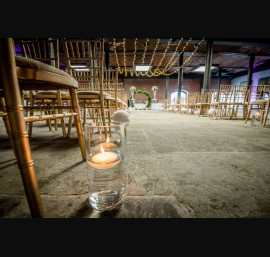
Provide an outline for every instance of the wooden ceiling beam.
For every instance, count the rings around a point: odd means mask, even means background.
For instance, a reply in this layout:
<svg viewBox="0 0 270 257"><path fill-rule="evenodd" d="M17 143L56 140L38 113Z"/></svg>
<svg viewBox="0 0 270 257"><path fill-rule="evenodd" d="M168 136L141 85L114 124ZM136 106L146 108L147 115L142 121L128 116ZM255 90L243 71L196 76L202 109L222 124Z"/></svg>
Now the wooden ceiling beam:
<svg viewBox="0 0 270 257"><path fill-rule="evenodd" d="M214 50L213 54L220 55L226 55L231 56L229 55L243 56L247 56L247 57L251 55L251 53L233 52L215 52ZM270 58L270 54L258 53L252 53L252 55L259 56L263 56L267 57L269 56ZM130 51L126 50L125 54L134 54L134 51ZM206 54L206 52L204 51L197 51L196 54ZM176 52L174 51L167 51L166 54L173 54ZM194 52L192 51L185 51L184 54L191 54ZM156 53L164 53L164 50L156 50ZM144 51L138 50L137 49L136 53L144 53ZM150 52L146 52L146 54L152 55L152 51L148 51ZM124 53L123 52L119 52L116 54L120 55ZM112 51L108 51L113 54L115 53ZM178 53L179 55L179 52Z"/></svg>

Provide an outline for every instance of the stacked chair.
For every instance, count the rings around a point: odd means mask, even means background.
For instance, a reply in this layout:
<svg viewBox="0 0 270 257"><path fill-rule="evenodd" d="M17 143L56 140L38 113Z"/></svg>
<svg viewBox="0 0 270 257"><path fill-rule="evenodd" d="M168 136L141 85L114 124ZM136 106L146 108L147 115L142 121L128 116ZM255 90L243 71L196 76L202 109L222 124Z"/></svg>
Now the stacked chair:
<svg viewBox="0 0 270 257"><path fill-rule="evenodd" d="M0 80L1 116L3 117L9 139L15 155L17 159L28 203L32 217L42 217L44 212L35 173L34 162L32 158L28 133L26 129L26 123L31 122L54 119L59 119L74 116L82 158L86 161L85 144L79 114L78 103L75 91L78 87L78 82L71 76L65 72L42 62L23 57L15 56L14 45L13 39L9 38L4 38L0 40ZM59 106L55 109L69 109L70 113L62 113L42 115L25 116L25 111L21 96L22 90L69 90L71 106ZM51 109L50 105L47 109Z"/></svg>

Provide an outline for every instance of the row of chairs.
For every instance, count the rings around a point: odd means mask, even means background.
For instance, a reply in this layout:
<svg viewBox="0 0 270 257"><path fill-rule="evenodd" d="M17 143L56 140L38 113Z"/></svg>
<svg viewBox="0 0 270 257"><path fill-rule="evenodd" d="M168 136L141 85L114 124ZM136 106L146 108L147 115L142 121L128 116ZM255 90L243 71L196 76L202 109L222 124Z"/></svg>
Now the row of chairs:
<svg viewBox="0 0 270 257"><path fill-rule="evenodd" d="M118 83L118 71L114 70L104 69L104 44L103 40L69 39L63 39L62 42L67 67L65 71L78 81L77 95L83 123L85 125L88 113L90 119L95 123L106 125L110 124L111 120L110 118L113 112L117 110L126 108L126 96L124 92L123 83ZM51 39L46 41L21 41L21 45L23 50L23 56L29 58L45 62L52 63L59 69L59 39ZM60 90L57 91L24 92L23 98L28 98L27 102L30 107L38 105L42 108L52 106L64 104L69 105L70 96L67 92ZM64 128L65 124L62 118L61 121L63 135L69 137L70 133L70 125L67 135ZM29 127L29 136L31 136L32 128L32 122ZM55 112L55 110L46 110L46 112ZM57 130L57 119L54 126ZM48 121L48 125L51 130L50 120ZM47 53L53 52L53 56ZM69 124L72 124L70 120Z"/></svg>
<svg viewBox="0 0 270 257"><path fill-rule="evenodd" d="M0 115L3 119L12 148L17 159L28 203L32 217L42 217L44 213L43 207L35 174L34 162L32 158L29 140L29 136L31 136L33 123L37 121L45 121L51 130L51 121L54 121L56 130L58 121L60 120L64 137L69 137L73 122L76 128L82 159L86 160L85 144L82 123L86 122L86 116L87 110L92 122L104 125L110 124L110 118L112 113L117 110L126 108L126 97L122 84L118 82L118 71L104 69L104 39L94 40L66 39L62 41L67 67L65 71L59 69L59 39L27 41L21 41L23 56L16 56L13 38L2 38L0 42ZM86 65L89 72L82 75L73 65ZM65 118L69 118L68 133L65 129Z"/></svg>
<svg viewBox="0 0 270 257"><path fill-rule="evenodd" d="M261 121L263 126L265 127L269 111L269 101L270 85L261 85L249 87L245 85L225 85L221 84L219 90L213 89L202 89L201 92L189 92L186 98L182 98L181 102L176 99L174 103L168 100L164 102L164 109L167 110L188 114L196 114L199 116L210 116L209 112L210 108L216 118L222 118L237 119L240 110L242 112L242 116L246 124L250 117L252 110L262 110L262 117Z"/></svg>

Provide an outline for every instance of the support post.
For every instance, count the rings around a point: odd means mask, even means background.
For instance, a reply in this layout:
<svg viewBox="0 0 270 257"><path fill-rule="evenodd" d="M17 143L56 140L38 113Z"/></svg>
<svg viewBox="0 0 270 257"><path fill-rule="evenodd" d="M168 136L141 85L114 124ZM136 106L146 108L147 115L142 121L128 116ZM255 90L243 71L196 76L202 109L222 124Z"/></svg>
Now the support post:
<svg viewBox="0 0 270 257"><path fill-rule="evenodd" d="M221 82L222 72L222 68L219 68L218 73L218 79L217 86L217 90L219 90Z"/></svg>
<svg viewBox="0 0 270 257"><path fill-rule="evenodd" d="M168 95L169 81L169 76L166 76L165 83L165 99L168 99Z"/></svg>
<svg viewBox="0 0 270 257"><path fill-rule="evenodd" d="M212 39L208 39L207 42L207 48L205 64L204 82L203 89L208 89L210 88L211 72L212 61L213 51L213 41Z"/></svg>
<svg viewBox="0 0 270 257"><path fill-rule="evenodd" d="M250 88L252 83L253 68L255 57L252 53L250 56L249 63L249 68L248 73L247 84L248 88Z"/></svg>
<svg viewBox="0 0 270 257"><path fill-rule="evenodd" d="M183 66L178 72L178 94L179 104L181 104L181 93L182 89L183 73ZM183 57L184 53L183 52L179 58L179 66L180 68L183 64Z"/></svg>

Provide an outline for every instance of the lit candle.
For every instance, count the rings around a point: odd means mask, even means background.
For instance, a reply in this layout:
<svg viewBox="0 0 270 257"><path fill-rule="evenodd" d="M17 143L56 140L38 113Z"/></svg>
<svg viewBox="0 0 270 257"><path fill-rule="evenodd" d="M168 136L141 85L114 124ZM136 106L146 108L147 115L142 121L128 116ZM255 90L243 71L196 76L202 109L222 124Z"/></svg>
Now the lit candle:
<svg viewBox="0 0 270 257"><path fill-rule="evenodd" d="M102 146L101 144L101 153L98 153L92 156L91 160L88 160L89 165L95 168L100 169L106 169L111 168L118 164L120 161L120 159L118 158L116 153L112 152L105 152Z"/></svg>
<svg viewBox="0 0 270 257"><path fill-rule="evenodd" d="M118 146L114 143L112 142L110 142L109 138L107 138L106 143L102 144L102 145L105 149L108 148L114 148Z"/></svg>
<svg viewBox="0 0 270 257"><path fill-rule="evenodd" d="M107 149L117 148L117 141L110 142L110 140L108 137L105 143L103 143L101 142L104 142L104 140L100 140L100 141L94 143L99 143L99 144L101 143L101 145L106 152ZM96 145L95 147L95 151L98 151L100 146L100 145Z"/></svg>

